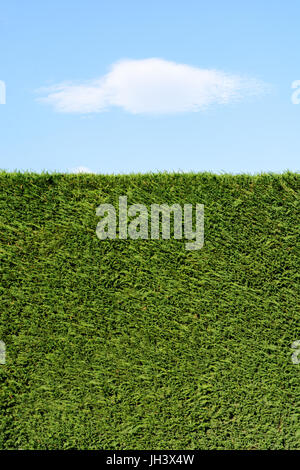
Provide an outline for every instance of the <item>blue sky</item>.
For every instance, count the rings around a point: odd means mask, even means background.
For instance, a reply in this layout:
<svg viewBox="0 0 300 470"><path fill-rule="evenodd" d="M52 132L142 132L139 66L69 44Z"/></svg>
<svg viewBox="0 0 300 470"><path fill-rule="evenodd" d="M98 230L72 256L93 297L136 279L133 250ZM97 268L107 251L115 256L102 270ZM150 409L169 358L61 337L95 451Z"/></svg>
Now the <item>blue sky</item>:
<svg viewBox="0 0 300 470"><path fill-rule="evenodd" d="M292 83L300 79L299 33L300 2L296 0L248 1L144 0L54 0L42 2L38 0L2 0L0 11L0 48L1 56L0 79L6 84L6 105L0 105L0 168L8 170L65 171L83 167L102 173L121 173L155 171L205 171L238 173L299 171L300 141L300 107L292 103Z"/></svg>

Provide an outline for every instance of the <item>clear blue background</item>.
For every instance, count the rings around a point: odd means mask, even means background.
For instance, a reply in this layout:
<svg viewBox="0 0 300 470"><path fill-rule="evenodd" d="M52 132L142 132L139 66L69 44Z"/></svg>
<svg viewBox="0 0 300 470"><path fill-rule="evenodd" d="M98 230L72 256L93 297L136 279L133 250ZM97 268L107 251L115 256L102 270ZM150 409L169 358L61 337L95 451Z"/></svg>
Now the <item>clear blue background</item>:
<svg viewBox="0 0 300 470"><path fill-rule="evenodd" d="M7 83L7 104L0 106L0 168L10 170L66 170L79 166L86 166L97 172L120 173L166 170L229 172L247 172L299 170L299 154L300 107L291 103L292 82L300 78L300 2L296 0L207 1L191 0L81 0L2 0L0 10L0 79ZM212 68L261 79L272 86L270 93L233 105L221 106L202 112L179 115L153 117L129 114L119 108L86 117L57 113L51 107L37 103L35 89L68 80L85 80L97 78L108 72L109 66L122 58L143 59L155 57L203 68Z"/></svg>

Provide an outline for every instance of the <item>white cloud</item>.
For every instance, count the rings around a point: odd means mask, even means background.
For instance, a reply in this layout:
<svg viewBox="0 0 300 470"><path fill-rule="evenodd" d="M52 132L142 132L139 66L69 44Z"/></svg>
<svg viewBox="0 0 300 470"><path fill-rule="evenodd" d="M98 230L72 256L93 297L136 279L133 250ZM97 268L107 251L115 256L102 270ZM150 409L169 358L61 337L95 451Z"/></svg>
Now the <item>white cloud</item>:
<svg viewBox="0 0 300 470"><path fill-rule="evenodd" d="M80 166L75 168L74 168L70 170L70 173L80 174L81 173L96 173L94 172L90 169L86 167L82 166Z"/></svg>
<svg viewBox="0 0 300 470"><path fill-rule="evenodd" d="M122 60L112 65L110 72L99 79L79 84L63 83L44 90L48 95L40 98L39 101L52 105L56 111L64 113L79 113L84 114L102 112L113 106L119 107L130 113L137 114L163 114L200 111L214 104L226 104L243 98L250 95L257 95L265 90L265 84L259 80L243 78L238 75L231 75L222 71L202 69L156 58L141 60Z"/></svg>

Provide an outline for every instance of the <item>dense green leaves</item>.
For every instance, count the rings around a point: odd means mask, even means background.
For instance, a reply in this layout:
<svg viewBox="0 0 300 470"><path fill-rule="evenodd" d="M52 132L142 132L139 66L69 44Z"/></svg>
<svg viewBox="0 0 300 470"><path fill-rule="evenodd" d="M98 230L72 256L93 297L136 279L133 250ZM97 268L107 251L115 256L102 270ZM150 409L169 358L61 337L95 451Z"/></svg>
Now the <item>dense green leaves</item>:
<svg viewBox="0 0 300 470"><path fill-rule="evenodd" d="M5 341L7 364L0 366L0 449L300 449L300 366L291 362L291 342L300 339L299 273L300 269L299 228L299 175L291 173L258 175L156 174L119 176L12 173L1 172L0 176L1 282L0 340ZM111 203L118 207L118 197L127 195L129 204L205 204L205 245L200 251L185 251L184 240L98 240L95 230L98 220L95 210L100 203Z"/></svg>

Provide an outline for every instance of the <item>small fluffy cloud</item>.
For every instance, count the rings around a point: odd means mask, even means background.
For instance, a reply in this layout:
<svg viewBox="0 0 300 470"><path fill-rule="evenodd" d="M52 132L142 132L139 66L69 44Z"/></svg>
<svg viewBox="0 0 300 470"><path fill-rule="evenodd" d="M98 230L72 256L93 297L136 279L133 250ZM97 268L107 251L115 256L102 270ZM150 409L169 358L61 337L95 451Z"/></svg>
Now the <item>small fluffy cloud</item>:
<svg viewBox="0 0 300 470"><path fill-rule="evenodd" d="M246 79L236 75L231 75L221 71L203 69L155 58L141 60L123 60L112 65L110 72L99 79L79 84L69 83L63 83L44 90L47 95L39 99L39 101L52 105L56 111L64 113L79 113L84 114L102 112L115 105L130 113L137 114L166 114L186 112L196 112L215 104L225 104L242 99L247 96L260 94L265 88L264 83L254 79Z"/></svg>

